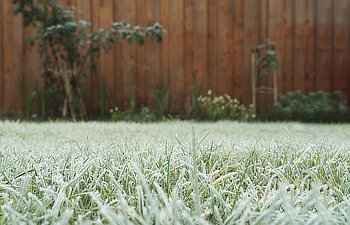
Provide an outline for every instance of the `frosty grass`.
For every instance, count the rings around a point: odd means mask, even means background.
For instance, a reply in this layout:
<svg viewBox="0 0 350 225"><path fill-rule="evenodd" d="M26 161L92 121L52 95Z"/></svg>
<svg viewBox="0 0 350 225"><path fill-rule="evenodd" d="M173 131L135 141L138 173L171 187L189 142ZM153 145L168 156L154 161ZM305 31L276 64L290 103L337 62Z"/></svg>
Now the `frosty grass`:
<svg viewBox="0 0 350 225"><path fill-rule="evenodd" d="M228 122L211 123L169 122L153 124L107 123L21 123L0 121L0 224L194 224L350 224L350 125L315 125L292 123L249 124Z"/></svg>

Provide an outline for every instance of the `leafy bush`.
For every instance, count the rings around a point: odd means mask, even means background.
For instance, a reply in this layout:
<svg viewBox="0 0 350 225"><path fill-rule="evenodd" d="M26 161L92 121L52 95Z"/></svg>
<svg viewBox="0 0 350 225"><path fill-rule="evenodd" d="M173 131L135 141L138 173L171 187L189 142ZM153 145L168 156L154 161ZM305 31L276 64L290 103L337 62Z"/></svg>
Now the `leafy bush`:
<svg viewBox="0 0 350 225"><path fill-rule="evenodd" d="M34 0L11 0L17 7L15 13L22 14L24 26L32 25L37 28L37 35L34 37L26 37L26 40L32 44L38 43L43 62L43 72L42 76L44 83L43 107L44 109L42 117L49 113L51 117L57 116L58 112L62 112L63 117L69 109L74 120L73 112L82 108L85 93L81 82L87 75L84 70L84 65L90 60L92 67L92 71L96 72L98 64L96 56L100 49L104 49L108 53L114 43L118 40L122 41L126 40L131 44L133 40L137 41L139 45L143 46L146 37L154 37L157 42L161 42L165 32L159 23L155 23L153 26L144 28L137 26L132 26L124 22L115 22L107 29L99 29L90 33L91 23L81 20L77 23L76 13L72 9L57 4L55 0L36 1Z"/></svg>
<svg viewBox="0 0 350 225"><path fill-rule="evenodd" d="M307 95L302 94L300 91L289 92L286 96L279 96L279 102L273 106L273 110L274 118L278 120L290 121L292 120L296 121L309 122L338 122L349 121L349 109L346 103L341 98L341 94L338 90L330 94L320 91L314 92Z"/></svg>
<svg viewBox="0 0 350 225"><path fill-rule="evenodd" d="M201 95L196 99L195 103L192 107L191 112L191 118L198 120L209 120L213 121L222 120L230 120L249 121L255 118L255 116L253 112L252 107L247 108L243 105L236 99L232 99L229 95L225 94L224 96L213 96L211 90L208 90L206 97Z"/></svg>

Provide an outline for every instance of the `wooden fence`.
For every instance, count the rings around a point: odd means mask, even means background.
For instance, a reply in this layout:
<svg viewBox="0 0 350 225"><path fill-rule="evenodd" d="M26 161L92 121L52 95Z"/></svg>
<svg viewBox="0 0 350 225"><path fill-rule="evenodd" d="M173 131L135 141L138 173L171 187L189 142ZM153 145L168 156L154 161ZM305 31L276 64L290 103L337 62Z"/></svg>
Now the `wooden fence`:
<svg viewBox="0 0 350 225"><path fill-rule="evenodd" d="M152 105L154 84L163 77L168 83L168 107L173 110L181 110L190 106L189 86L193 83L194 75L202 82L204 90L212 89L215 94L229 94L247 104L251 103L250 50L268 38L277 43L277 51L279 59L282 63L278 70L279 94L298 89L307 92L318 90L332 91L340 89L345 100L350 98L350 0L126 0L61 0L61 2L77 7L82 13L78 14L79 18L92 22L92 29L109 26L112 21L125 20L129 23L147 26L159 21L167 29L167 36L161 45L149 40L144 47L122 43L116 44L111 54L100 53L99 57L100 61L98 72L105 77L108 86L112 91L107 94L114 93L119 104L128 104L131 86L136 85L137 102L141 105ZM19 99L19 89L16 84L16 77L24 74L28 81L34 76L38 77L40 73L40 63L37 50L25 42L25 36L33 33L33 29L23 28L21 17L13 15L14 8L10 0L5 0L0 2L0 79L0 112L4 115L19 114L21 110L21 103ZM85 81L88 92L86 102L89 110L98 110L98 92L95 78L91 76Z"/></svg>

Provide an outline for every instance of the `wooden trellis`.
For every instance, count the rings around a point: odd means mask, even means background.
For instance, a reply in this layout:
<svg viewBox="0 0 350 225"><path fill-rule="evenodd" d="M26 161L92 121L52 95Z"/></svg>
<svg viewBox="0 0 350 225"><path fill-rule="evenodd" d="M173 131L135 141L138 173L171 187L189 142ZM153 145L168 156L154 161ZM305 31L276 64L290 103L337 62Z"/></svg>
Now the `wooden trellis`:
<svg viewBox="0 0 350 225"><path fill-rule="evenodd" d="M260 93L263 94L267 94L272 93L273 97L274 103L278 103L278 93L277 72L277 58L276 61L276 66L271 67L267 69L271 74L272 72L273 80L273 87L263 86L257 86L258 84L257 79L259 75L259 62L258 58L259 56L260 50L264 48L267 52L269 50L274 52L275 50L275 44L266 40L265 44L261 45L257 48L251 50L251 74L252 96L252 102L254 113L256 113L256 108L257 104L256 95Z"/></svg>

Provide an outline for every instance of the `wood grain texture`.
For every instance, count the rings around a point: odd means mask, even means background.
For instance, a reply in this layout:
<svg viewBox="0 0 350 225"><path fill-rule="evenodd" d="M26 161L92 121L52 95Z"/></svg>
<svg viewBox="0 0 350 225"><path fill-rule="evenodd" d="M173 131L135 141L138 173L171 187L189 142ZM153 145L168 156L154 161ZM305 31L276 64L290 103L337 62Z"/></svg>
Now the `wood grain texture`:
<svg viewBox="0 0 350 225"><path fill-rule="evenodd" d="M163 38L163 39L162 43L160 47L161 48L160 59L161 71L161 75L165 80L167 87L167 98L169 98L170 92L170 86L169 65L169 34ZM163 0L161 1L160 2L160 22L163 26L166 31L170 30L169 29L169 5L171 0ZM169 110L168 102L167 100L166 110Z"/></svg>
<svg viewBox="0 0 350 225"><path fill-rule="evenodd" d="M184 62L184 11L183 13L184 5L184 0L178 0L176 1L171 1L171 4L169 4L169 32L168 30L169 38L169 66L170 94L170 108L175 111L183 110L186 93Z"/></svg>
<svg viewBox="0 0 350 225"><path fill-rule="evenodd" d="M141 106L148 105L148 79L147 72L149 68L147 64L147 57L148 55L146 51L146 47L137 45L136 47L137 55L137 86L136 84L137 99L138 105ZM146 9L146 4L148 4L147 1L141 0L137 0L136 3L137 9L136 17L137 25L144 26L147 20Z"/></svg>
<svg viewBox="0 0 350 225"><path fill-rule="evenodd" d="M316 2L318 0L308 0L306 6L306 34L307 32L306 38L307 38L306 42L306 46L305 73L305 89L306 93L308 93L316 90L316 42L317 38L316 33L316 23L317 7Z"/></svg>
<svg viewBox="0 0 350 225"><path fill-rule="evenodd" d="M243 68L243 49L244 19L243 21L244 15L244 0L237 0L233 2L233 59L232 63L233 69L233 80L232 85L233 87L232 96L237 99L241 99L242 97L242 90Z"/></svg>
<svg viewBox="0 0 350 225"><path fill-rule="evenodd" d="M208 42L207 31L208 27L207 26L207 10L208 4L207 0L203 0L199 1L198 0L194 0L193 3L193 44L193 64L194 74L196 74L197 80L202 83L202 86L205 90L208 89L207 84L207 75L208 71L207 60L207 40ZM187 83L187 87L193 83L191 81Z"/></svg>
<svg viewBox="0 0 350 225"><path fill-rule="evenodd" d="M269 8L269 0L260 0L259 3L259 15L258 13L259 21L259 38L258 40L260 44L264 43L266 39L267 37L268 39L268 27L269 29L268 22L269 17L268 15L269 11L268 6Z"/></svg>
<svg viewBox="0 0 350 225"><path fill-rule="evenodd" d="M160 82L161 78L160 67L160 45L152 38L148 39L146 42L146 54L147 68L146 72L147 76L147 81L146 83L148 88L146 97L148 100L148 105L154 109L154 88L156 83ZM145 10L147 18L142 26L151 26L160 21L160 5L158 4L159 0L145 0L146 4Z"/></svg>
<svg viewBox="0 0 350 225"><path fill-rule="evenodd" d="M332 83L331 75L332 73L332 62L333 40L332 28L333 18L333 0L317 0L317 14L316 18L317 22L316 33L317 38L316 45L316 89L321 90L327 91L327 92L331 91Z"/></svg>
<svg viewBox="0 0 350 225"><path fill-rule="evenodd" d="M195 76L197 81L198 82L202 82L201 77L197 77L198 73L195 71L194 66L194 47L195 43L194 34L195 33L194 28L195 19L194 16L194 1L192 0L184 0L184 59L185 81L185 89L189 90L188 89L188 86L192 85L194 81ZM185 101L185 105L186 107L190 107L191 102L190 95L187 94L186 97Z"/></svg>
<svg viewBox="0 0 350 225"><path fill-rule="evenodd" d="M259 14L259 10L260 10L257 6L259 0L244 0L244 18L243 53L243 72L242 89L245 90L242 96L241 101L245 104L249 104L252 102L252 98L251 89L252 91L251 82L251 49L257 48L259 35L258 34Z"/></svg>
<svg viewBox="0 0 350 225"><path fill-rule="evenodd" d="M122 54L123 50L123 44L119 41L118 41L114 44L113 48L114 54L114 86L113 93L116 97L118 107L123 108L123 77L124 71ZM114 20L115 22L119 21L118 22L123 20L121 13L121 0L115 0L113 5L114 9Z"/></svg>
<svg viewBox="0 0 350 225"><path fill-rule="evenodd" d="M136 46L133 44L129 44L126 40L123 44L122 52L123 72L123 77L122 81L123 87L123 101L122 106L127 108L130 104L130 92L132 87L135 86L136 88L136 79L137 79L136 75L137 71L136 60ZM121 0L120 3L120 13L121 17L129 24L135 25L136 21L136 0L131 0L127 1Z"/></svg>
<svg viewBox="0 0 350 225"><path fill-rule="evenodd" d="M3 30L2 41L3 41L2 52L3 56L2 57L3 68L2 73L2 89L1 87L3 101L2 102L2 108L3 114L13 116L17 116L22 114L22 104L20 100L19 94L20 90L17 82L19 78L23 75L23 60L24 62L23 45L24 41L22 19L20 15L14 16L13 15L15 8L11 1L2 1L2 8L3 12L2 25Z"/></svg>
<svg viewBox="0 0 350 225"><path fill-rule="evenodd" d="M233 5L231 0L219 0L218 3L218 63L218 93L219 95L230 94L233 89L232 86L232 62L233 60L232 47L233 31L232 33L233 22L233 18L231 13Z"/></svg>
<svg viewBox="0 0 350 225"><path fill-rule="evenodd" d="M102 82L101 77L101 69L100 60L101 62L100 55L101 50L95 57L95 62L96 60L97 64L96 72L93 72L91 78L91 90L90 90L92 97L92 103L93 113L95 113L99 112L99 88L97 84ZM100 22L100 2L98 1L91 0L91 14L92 30L95 31L99 29L101 27Z"/></svg>
<svg viewBox="0 0 350 225"><path fill-rule="evenodd" d="M292 77L293 81L293 89L297 90L301 90L303 93L306 90L305 85L306 54L307 44L307 5L307 1L303 0L295 0L295 19L294 32L293 30L294 36L294 42L295 44L293 49L294 51L293 55L294 57L294 72Z"/></svg>
<svg viewBox="0 0 350 225"><path fill-rule="evenodd" d="M283 20L283 1L279 0L270 0L269 11L270 15L269 22L269 35L270 39L276 43L276 49L277 59L284 64L286 62L282 62L282 59L284 49L283 48L283 25L284 27ZM277 71L277 79L278 89L279 93L283 93L283 82L284 82L282 74L282 65L279 65Z"/></svg>
<svg viewBox="0 0 350 225"><path fill-rule="evenodd" d="M150 38L144 47L138 47L136 43L132 44L118 42L114 46L111 54L100 53L97 57L98 64L97 75L106 77L106 83L112 91L107 90L109 95L113 93L117 97L118 106L125 109L130 104L130 88L136 85L138 107L154 105L154 84L164 77L167 82L168 111L182 111L191 107L189 88L193 83L194 74L196 74L198 84L203 83L203 93L212 88L214 94L229 94L247 105L251 103L250 56L251 49L256 47L268 37L277 44L277 55L282 64L277 71L279 94L299 89L307 93L311 91L322 90L328 91L341 90L344 99L350 98L350 33L350 1L346 0L179 0L128 0L59 0L60 3L75 7L79 10L76 14L78 19L91 20L93 30L109 26L111 22L124 20L133 25L149 26L158 21L167 29L167 35L159 46ZM14 78L23 72L27 76L38 73L41 62L37 59L36 50L24 43L24 37L33 31L29 28L23 29L20 17L14 17L13 12L14 8L9 1L1 1L0 8L0 111L6 115L21 113L22 110ZM87 108L92 113L99 113L99 101L97 81L87 63L85 71L90 78L83 84L87 91ZM24 63L17 63L18 59ZM111 95L108 102L111 104Z"/></svg>
<svg viewBox="0 0 350 225"><path fill-rule="evenodd" d="M284 94L293 90L293 84L294 66L293 68L294 60L294 33L293 35L294 27L294 17L295 7L294 0L283 0L283 17L284 21L283 26L283 46L282 63L281 67L282 67L283 86L282 88Z"/></svg>
<svg viewBox="0 0 350 225"><path fill-rule="evenodd" d="M217 88L218 90L217 83L217 79L218 69L217 71L218 61L217 57L218 51L217 52L218 44L218 33L217 35L218 12L217 8L218 0L208 0L208 14L207 21L208 19L207 25L208 23L207 46L208 44L207 51L207 56L208 61L207 63L208 69L207 84L207 88L212 90L214 94L217 94Z"/></svg>
<svg viewBox="0 0 350 225"><path fill-rule="evenodd" d="M113 59L114 51L111 51L108 53L103 50L101 52L101 60L100 64L101 68L101 74L100 74L104 79L106 83L106 109L113 107L111 92L114 88L114 61ZM113 8L113 0L103 0L101 1L100 10L101 11L100 18L100 24L101 28L108 29L111 25L113 21L114 18L113 13L114 9Z"/></svg>
<svg viewBox="0 0 350 225"><path fill-rule="evenodd" d="M350 46L350 7L347 0L337 0L332 4L334 4L333 13L334 17L333 32L334 41L333 39L333 59L332 66L333 64L332 79L332 89L333 91L337 90L342 92L343 98L347 98L348 84L348 78L350 75L348 68L350 62L349 53L348 53Z"/></svg>

